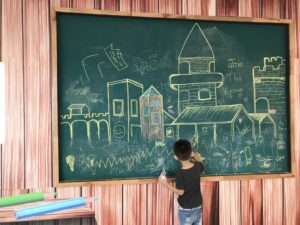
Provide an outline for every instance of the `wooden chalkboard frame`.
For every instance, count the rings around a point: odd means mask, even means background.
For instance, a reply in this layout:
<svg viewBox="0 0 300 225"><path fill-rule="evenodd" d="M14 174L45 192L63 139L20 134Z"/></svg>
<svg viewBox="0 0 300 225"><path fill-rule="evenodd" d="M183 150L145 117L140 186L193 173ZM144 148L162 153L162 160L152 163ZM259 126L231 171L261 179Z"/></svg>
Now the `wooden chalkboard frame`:
<svg viewBox="0 0 300 225"><path fill-rule="evenodd" d="M57 60L57 24L56 17L57 13L83 14L96 15L104 15L124 17L149 18L170 19L175 20L177 19L207 21L234 22L255 23L261 23L272 24L274 23L286 25L289 31L289 88L290 124L290 157L291 155L290 165L291 171L288 173L279 173L274 174L270 173L265 174L237 175L215 176L209 176L201 178L204 181L219 181L239 179L254 179L277 178L282 178L295 176L296 167L295 156L295 117L296 85L294 71L294 24L292 20L286 19L247 18L239 17L211 17L165 14L142 13L128 12L103 11L97 10L88 10L64 8L51 8L51 56L52 94L52 124L53 158L53 172L54 186L74 186L78 185L83 186L87 186L99 184L101 185L114 184L135 184L156 183L158 179L128 179L96 181L78 182L60 182L59 177L59 168L58 119L58 109Z"/></svg>

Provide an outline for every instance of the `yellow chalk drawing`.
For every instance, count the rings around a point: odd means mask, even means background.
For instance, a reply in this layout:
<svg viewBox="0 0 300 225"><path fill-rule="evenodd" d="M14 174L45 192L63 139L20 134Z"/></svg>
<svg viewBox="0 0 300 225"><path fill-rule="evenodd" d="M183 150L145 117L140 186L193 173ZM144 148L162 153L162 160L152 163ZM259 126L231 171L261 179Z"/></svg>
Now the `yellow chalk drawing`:
<svg viewBox="0 0 300 225"><path fill-rule="evenodd" d="M66 163L68 164L71 171L72 172L74 172L75 156L73 155L68 155L66 158Z"/></svg>
<svg viewBox="0 0 300 225"><path fill-rule="evenodd" d="M123 139L129 142L131 137L133 137L133 133L130 132L133 131L132 127L136 127L141 125L140 118L136 115L140 111L136 111L136 107L140 108L138 99L142 95L143 91L143 85L133 80L129 79L123 79L121 80L113 81L107 83L108 114L109 123L111 130L116 132L112 136L113 140L115 138L119 140ZM122 100L122 114L116 114L116 102L120 103ZM136 102L137 106L135 107L133 106ZM120 119L120 115L122 115L122 120Z"/></svg>
<svg viewBox="0 0 300 225"><path fill-rule="evenodd" d="M267 110L275 110L279 114L284 114L285 106L285 102L279 99L286 97L285 96L285 60L279 56L273 57L263 57L264 64L262 68L258 66L254 66L252 70L253 83L254 103L254 113L264 113L258 110L262 107L257 107L258 103L265 103ZM268 111L264 112L267 113Z"/></svg>
<svg viewBox="0 0 300 225"><path fill-rule="evenodd" d="M94 159L93 162L93 167L100 168L98 169L104 168L104 169L117 167L118 165L123 164L129 164L127 163L137 164L143 162L144 159L151 158L152 154L157 151L162 154L167 153L165 154L170 155L172 151L167 149L166 147L161 148L153 147L152 149L146 148L142 148L132 153L133 154L117 157L115 156L109 157L106 159L98 159L100 160ZM83 164L85 166L91 167L91 161L86 159L89 157L84 157L79 163L79 164Z"/></svg>
<svg viewBox="0 0 300 225"><path fill-rule="evenodd" d="M124 116L124 100L122 99L113 99L113 116Z"/></svg>

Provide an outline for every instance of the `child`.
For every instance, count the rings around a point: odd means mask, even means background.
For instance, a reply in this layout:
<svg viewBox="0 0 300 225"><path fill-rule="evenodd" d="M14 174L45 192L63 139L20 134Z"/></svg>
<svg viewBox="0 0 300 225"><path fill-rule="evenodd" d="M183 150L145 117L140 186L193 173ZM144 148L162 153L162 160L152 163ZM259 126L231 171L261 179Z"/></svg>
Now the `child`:
<svg viewBox="0 0 300 225"><path fill-rule="evenodd" d="M191 144L189 141L181 139L175 142L173 149L175 159L180 161L181 165L181 169L178 170L176 176L176 187L168 183L166 177L162 175L159 178L159 182L172 191L178 195L179 213L179 221L180 225L202 225L202 197L200 187L200 175L203 171L203 160L199 155L192 151ZM190 161L191 158L193 158L195 162Z"/></svg>

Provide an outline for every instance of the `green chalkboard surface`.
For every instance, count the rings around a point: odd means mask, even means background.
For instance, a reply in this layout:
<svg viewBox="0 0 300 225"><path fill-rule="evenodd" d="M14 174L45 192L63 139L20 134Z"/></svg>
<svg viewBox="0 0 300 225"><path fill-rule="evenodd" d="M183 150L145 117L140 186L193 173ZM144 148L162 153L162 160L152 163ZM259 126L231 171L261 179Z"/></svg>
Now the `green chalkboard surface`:
<svg viewBox="0 0 300 225"><path fill-rule="evenodd" d="M155 178L165 169L168 176L175 176L179 163L173 159L172 148L175 140L182 138L190 140L195 151L201 154L205 161L204 176L212 177L225 176L279 174L291 174L291 163L289 79L290 69L289 34L289 23L250 22L228 21L192 19L173 19L89 14L55 11L54 46L57 57L55 61L57 102L56 106L57 132L57 157L58 179L59 183Z"/></svg>

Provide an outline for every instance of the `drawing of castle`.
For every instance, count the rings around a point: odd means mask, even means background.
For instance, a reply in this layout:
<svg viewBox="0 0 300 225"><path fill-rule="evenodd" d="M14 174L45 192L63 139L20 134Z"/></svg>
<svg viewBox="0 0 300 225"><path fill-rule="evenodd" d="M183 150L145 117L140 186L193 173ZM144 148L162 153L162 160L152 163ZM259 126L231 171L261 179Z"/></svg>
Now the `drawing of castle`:
<svg viewBox="0 0 300 225"><path fill-rule="evenodd" d="M223 73L214 71L216 62L213 50L208 40L197 22L187 36L182 46L178 59L178 73L169 75L169 85L177 94L178 111L175 118L164 110L164 96L152 85L144 92L144 85L136 81L129 79L118 80L107 83L107 115L92 115L85 104L74 104L69 106L69 115L61 116L62 124L69 124L71 134L73 131L73 121L74 115L83 115L81 120L88 124L92 121L104 121L108 128L108 142L123 141L129 142L135 137L140 137L142 141L150 142L159 141L163 142L169 139L186 138L206 146L213 144L217 145L230 141L234 142L246 140L255 142L264 137L271 140L278 135L276 115L285 114L285 63L282 57L265 57L263 67L255 66L252 71L253 85L254 112L248 112L242 104L224 105L218 105L217 89L223 85ZM245 156L248 164L252 158L249 146L245 148ZM97 123L98 131L101 123Z"/></svg>

